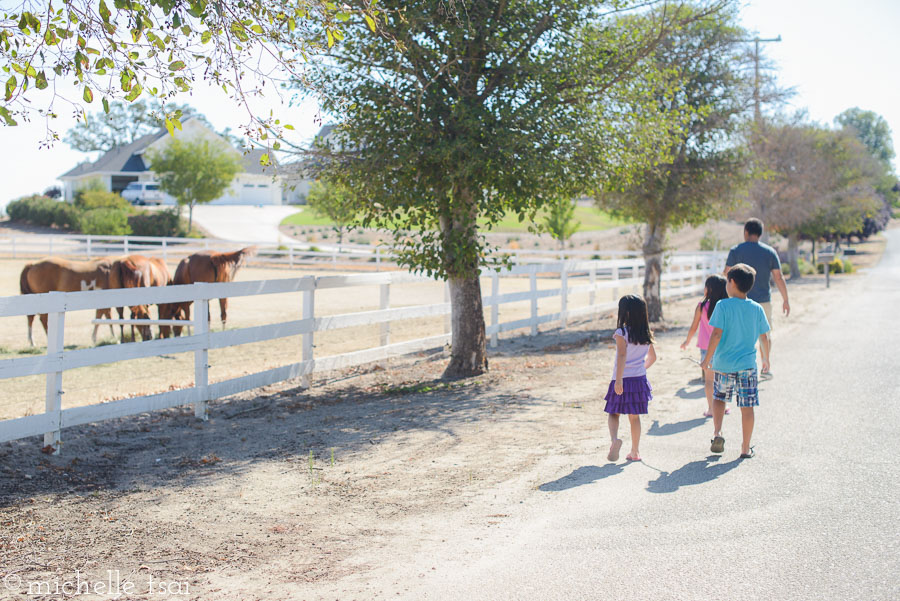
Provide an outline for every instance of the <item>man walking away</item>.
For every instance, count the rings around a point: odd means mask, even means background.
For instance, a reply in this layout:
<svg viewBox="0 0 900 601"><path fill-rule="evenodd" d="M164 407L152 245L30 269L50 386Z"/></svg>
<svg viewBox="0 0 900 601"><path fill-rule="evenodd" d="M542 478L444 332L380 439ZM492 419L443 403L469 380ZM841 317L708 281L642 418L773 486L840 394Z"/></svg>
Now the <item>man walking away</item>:
<svg viewBox="0 0 900 601"><path fill-rule="evenodd" d="M763 308L770 327L774 327L772 315L770 276L774 280L783 300L783 312L786 317L790 312L787 288L781 269L781 264L776 251L770 246L759 241L763 233L764 226L762 221L752 217L745 223L744 232L744 242L731 248L726 261L725 276L736 264L745 264L754 268L757 274L752 287L746 297L760 304ZM767 334L771 358L772 334L771 329ZM761 376L772 376L769 370L763 369Z"/></svg>

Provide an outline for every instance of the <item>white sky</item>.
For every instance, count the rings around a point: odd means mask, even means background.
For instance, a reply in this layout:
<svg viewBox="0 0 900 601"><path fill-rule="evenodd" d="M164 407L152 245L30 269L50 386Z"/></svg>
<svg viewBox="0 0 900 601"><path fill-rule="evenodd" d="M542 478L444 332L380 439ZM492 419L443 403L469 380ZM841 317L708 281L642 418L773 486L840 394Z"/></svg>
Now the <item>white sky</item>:
<svg viewBox="0 0 900 601"><path fill-rule="evenodd" d="M782 42L765 44L765 53L776 63L780 85L796 87L797 94L791 103L795 108L807 108L811 119L830 125L837 114L854 106L874 111L885 117L894 133L895 147L900 150L900 38L896 31L900 20L900 0L748 0L742 10L743 26L765 38L782 36ZM57 182L56 178L90 156L74 151L61 141L49 149L38 147L46 135L46 123L39 121L12 127L0 126L0 146L2 153L0 164L0 206L19 196L41 191ZM229 126L234 130L247 121L246 112L220 90L203 87L177 100L195 106L219 130ZM315 105L311 103L290 107L271 96L264 109L271 107L296 129L296 142L310 138L320 127ZM62 136L76 121L66 108L52 126ZM101 107L96 101L91 108L96 111Z"/></svg>

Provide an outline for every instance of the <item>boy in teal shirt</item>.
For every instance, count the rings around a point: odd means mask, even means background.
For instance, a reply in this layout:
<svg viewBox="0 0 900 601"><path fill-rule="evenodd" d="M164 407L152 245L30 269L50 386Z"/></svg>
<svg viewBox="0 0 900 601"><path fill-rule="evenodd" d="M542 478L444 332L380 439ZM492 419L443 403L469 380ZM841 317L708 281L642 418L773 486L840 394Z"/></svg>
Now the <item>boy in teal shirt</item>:
<svg viewBox="0 0 900 601"><path fill-rule="evenodd" d="M713 407L714 437L710 449L713 453L724 453L724 439L721 433L726 404L731 401L732 391L736 392L737 406L741 409L743 437L740 458L751 458L754 454L750 444L754 423L754 407L758 405L758 378L756 364L756 341L759 340L763 372L767 371L769 363L769 343L766 334L770 329L763 307L746 296L753 286L756 274L753 268L745 264L736 264L728 271L726 289L730 298L718 301L709 322L713 329L710 339L706 357L702 363L704 369L711 367L715 372Z"/></svg>

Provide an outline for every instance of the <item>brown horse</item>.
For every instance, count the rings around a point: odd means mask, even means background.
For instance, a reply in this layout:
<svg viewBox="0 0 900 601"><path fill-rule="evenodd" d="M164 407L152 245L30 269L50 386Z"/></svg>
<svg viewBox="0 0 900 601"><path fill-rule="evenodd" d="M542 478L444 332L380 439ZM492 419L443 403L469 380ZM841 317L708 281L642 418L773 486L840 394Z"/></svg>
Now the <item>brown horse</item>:
<svg viewBox="0 0 900 601"><path fill-rule="evenodd" d="M119 287L124 288L159 286L167 286L172 280L168 268L162 259L155 257L148 257L141 255L130 255L119 260L112 279ZM132 319L151 319L149 305L143 304L130 307ZM136 327L143 340L153 339L150 325L131 325L133 341Z"/></svg>
<svg viewBox="0 0 900 601"><path fill-rule="evenodd" d="M109 257L87 261L75 261L54 257L50 257L33 264L25 265L20 276L20 293L25 294L38 294L56 291L65 292L115 288L118 275L118 259ZM27 315L29 345L33 346L33 325L34 315ZM41 314L40 319L46 334L47 330L47 314ZM96 313L97 317L110 314L110 309L98 309ZM95 325L92 338L96 341L96 336L99 325Z"/></svg>
<svg viewBox="0 0 900 601"><path fill-rule="evenodd" d="M208 282L213 283L233 281L237 271L248 257L253 255L257 250L255 246L227 253L210 251L193 254L181 260L176 269L172 283L176 285L182 285L200 282ZM191 302L182 302L165 305L160 305L160 319L167 319L190 320L190 310ZM219 298L222 326L225 330L227 317L227 298ZM170 332L168 326L160 326L160 337L167 338ZM173 326L175 336L181 336L182 326Z"/></svg>

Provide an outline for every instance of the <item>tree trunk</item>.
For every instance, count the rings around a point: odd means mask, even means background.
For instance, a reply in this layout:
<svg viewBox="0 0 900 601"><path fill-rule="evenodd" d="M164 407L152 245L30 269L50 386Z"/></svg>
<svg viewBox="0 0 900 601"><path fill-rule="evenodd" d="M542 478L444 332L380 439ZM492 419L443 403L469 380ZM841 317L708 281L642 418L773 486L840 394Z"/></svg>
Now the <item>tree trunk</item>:
<svg viewBox="0 0 900 601"><path fill-rule="evenodd" d="M190 203L189 208L189 225L188 232L189 236L192 229L192 214L194 206L194 203Z"/></svg>
<svg viewBox="0 0 900 601"><path fill-rule="evenodd" d="M790 268L790 280L799 280L802 276L799 266L799 237L797 233L790 233L788 236L788 253Z"/></svg>
<svg viewBox="0 0 900 601"><path fill-rule="evenodd" d="M812 237L811 256L811 261L813 266L817 266L816 247L816 239Z"/></svg>
<svg viewBox="0 0 900 601"><path fill-rule="evenodd" d="M451 354L450 361L443 374L444 378L460 378L483 374L488 368L485 325L480 279L480 266L478 256L467 264L454 259L454 246L458 245L462 248L473 248L477 246L477 205L470 190L460 186L454 192L452 215L441 218L441 227L445 235L443 251L447 268L451 307ZM453 241L448 245L447 240Z"/></svg>
<svg viewBox="0 0 900 601"><path fill-rule="evenodd" d="M451 305L451 331L452 337L450 362L442 375L446 378L459 378L482 374L487 370L486 339L480 278L476 275L467 277L452 277L448 279Z"/></svg>
<svg viewBox="0 0 900 601"><path fill-rule="evenodd" d="M648 312L649 321L654 322L662 321L663 315L661 289L662 263L666 230L665 226L661 224L647 224L645 238L642 250L645 263L645 276L643 290Z"/></svg>

